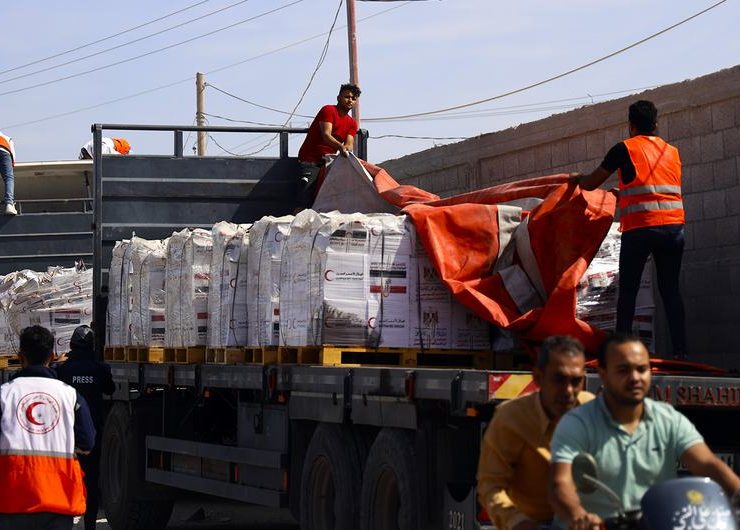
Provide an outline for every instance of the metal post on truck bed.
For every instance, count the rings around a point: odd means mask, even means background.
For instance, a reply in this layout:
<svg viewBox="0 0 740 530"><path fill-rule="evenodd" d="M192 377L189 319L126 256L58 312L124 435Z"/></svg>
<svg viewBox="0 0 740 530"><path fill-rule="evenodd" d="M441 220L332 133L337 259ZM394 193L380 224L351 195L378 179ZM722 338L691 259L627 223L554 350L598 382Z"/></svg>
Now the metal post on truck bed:
<svg viewBox="0 0 740 530"><path fill-rule="evenodd" d="M94 124L92 128L93 138L93 195L94 199L93 210L93 221L92 226L93 238L93 325L96 339L95 344L97 356L102 359L102 349L106 319L102 309L103 304L99 303L101 293L99 287L101 282L102 248L102 211L101 207L102 203L102 124Z"/></svg>

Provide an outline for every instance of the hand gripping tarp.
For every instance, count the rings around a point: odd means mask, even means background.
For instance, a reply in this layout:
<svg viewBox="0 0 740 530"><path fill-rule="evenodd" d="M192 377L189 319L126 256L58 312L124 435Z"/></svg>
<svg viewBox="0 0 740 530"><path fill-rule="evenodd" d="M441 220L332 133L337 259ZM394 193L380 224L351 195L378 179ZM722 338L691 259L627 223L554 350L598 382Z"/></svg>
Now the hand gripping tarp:
<svg viewBox="0 0 740 530"><path fill-rule="evenodd" d="M421 241L440 276L457 300L497 326L517 332L523 340L538 342L553 334L569 334L581 340L589 351L594 351L603 337L603 332L576 318L576 286L600 246L614 219L616 196L604 190L582 191L563 174L534 178L496 186L444 199L413 186L400 185L383 169L363 161L361 169L356 160L339 158L332 165L314 206L317 211L339 210L345 213L351 213L343 204L346 197L352 197L350 210L370 214L377 205L377 195L412 218ZM360 196L370 198L364 208ZM376 194L366 194L370 186Z"/></svg>

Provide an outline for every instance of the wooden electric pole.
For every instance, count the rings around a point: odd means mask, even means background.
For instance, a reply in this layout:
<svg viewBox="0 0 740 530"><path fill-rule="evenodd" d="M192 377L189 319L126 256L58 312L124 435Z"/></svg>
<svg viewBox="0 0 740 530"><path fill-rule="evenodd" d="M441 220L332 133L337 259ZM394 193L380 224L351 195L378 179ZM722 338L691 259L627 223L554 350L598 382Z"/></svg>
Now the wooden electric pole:
<svg viewBox="0 0 740 530"><path fill-rule="evenodd" d="M205 125L205 83L204 74L198 72L196 75L196 125L200 127ZM197 133L197 156L206 156L206 140L207 136L205 132L199 131Z"/></svg>
<svg viewBox="0 0 740 530"><path fill-rule="evenodd" d="M356 19L355 12L355 0L347 0L347 17L348 39L349 60L350 82L359 86L358 52L357 47ZM352 116L360 126L360 102L358 98L352 111Z"/></svg>

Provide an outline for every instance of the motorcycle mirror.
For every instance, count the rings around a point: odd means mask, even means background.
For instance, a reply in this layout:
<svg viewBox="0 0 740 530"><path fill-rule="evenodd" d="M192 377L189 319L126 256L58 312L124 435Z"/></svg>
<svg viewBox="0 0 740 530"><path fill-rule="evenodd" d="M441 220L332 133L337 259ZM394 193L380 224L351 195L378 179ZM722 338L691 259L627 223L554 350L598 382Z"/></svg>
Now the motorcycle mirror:
<svg viewBox="0 0 740 530"><path fill-rule="evenodd" d="M597 489L593 480L598 478L598 471L596 462L593 456L588 453L580 453L573 459L571 473L578 492L588 494L595 492Z"/></svg>

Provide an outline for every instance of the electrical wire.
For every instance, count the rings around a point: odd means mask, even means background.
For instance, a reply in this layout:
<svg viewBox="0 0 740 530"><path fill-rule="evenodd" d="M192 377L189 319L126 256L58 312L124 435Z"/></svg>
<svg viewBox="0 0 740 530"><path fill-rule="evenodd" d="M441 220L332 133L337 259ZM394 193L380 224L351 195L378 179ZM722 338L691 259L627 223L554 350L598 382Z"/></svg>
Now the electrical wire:
<svg viewBox="0 0 740 530"><path fill-rule="evenodd" d="M319 58L306 86L301 95L298 101L293 108L290 114L283 125L284 127L290 122L311 86L319 70L323 64L327 56L332 34L336 25L338 17L344 2L344 0L340 0L325 42ZM279 135L274 135L266 145L259 149L245 154L244 156L250 156L258 154L268 148Z"/></svg>
<svg viewBox="0 0 740 530"><path fill-rule="evenodd" d="M191 5L138 25L133 27L82 45L55 54L41 59L36 60L20 65L0 71L0 75L21 69L69 54L114 38L147 26L191 9L208 2L210 0L202 0Z"/></svg>
<svg viewBox="0 0 740 530"><path fill-rule="evenodd" d="M290 111L285 111L271 107L259 104L243 98L222 89L210 83L206 82L205 85L215 90L233 98L239 101L246 103L255 107L267 110L286 115L291 115ZM297 114L293 114L296 116L312 119L314 117L312 116Z"/></svg>
<svg viewBox="0 0 740 530"><path fill-rule="evenodd" d="M384 135L376 136L371 136L370 139L396 138L407 139L414 139L437 140L465 140L471 137L443 137L421 136L412 136L392 134L388 134Z"/></svg>
<svg viewBox="0 0 740 530"><path fill-rule="evenodd" d="M209 133L208 136L215 144L218 147L223 151L228 154L236 156L239 156L239 154L235 152L233 152L228 149L224 147Z"/></svg>
<svg viewBox="0 0 740 530"><path fill-rule="evenodd" d="M401 115L376 118L363 118L364 122L385 121L394 121L412 118L427 116L470 107L495 100L526 91L562 78L585 69L625 52L682 25L703 14L727 2L727 0L720 0L714 4L676 23L620 49L594 60L556 75L526 86L491 97L478 100L446 108L423 112Z"/></svg>
<svg viewBox="0 0 740 530"><path fill-rule="evenodd" d="M22 127L39 123L103 107L138 97L169 88L192 81L192 76L131 94L80 108L24 122L8 125L1 126L0 129L9 129ZM204 72L207 75L224 71L261 58L280 52L316 39L326 35L325 32L305 38L257 55ZM411 1L383 10L371 15L358 19L358 23L366 21L401 8L411 3ZM335 28L335 32L346 27L346 25Z"/></svg>
<svg viewBox="0 0 740 530"><path fill-rule="evenodd" d="M230 118L220 115L208 113L203 113L204 115L224 120L229 122L240 123L262 126L278 127L282 126L280 124L268 123L236 119Z"/></svg>
<svg viewBox="0 0 740 530"><path fill-rule="evenodd" d="M53 70L78 62L104 54L108 52L128 46L185 26L194 22L199 21L243 4L250 0L239 0L239 1L197 17L130 41L125 42L118 45L58 64L6 79L0 80L0 84L3 84L45 72Z"/></svg>
<svg viewBox="0 0 740 530"><path fill-rule="evenodd" d="M14 94L36 88L42 87L103 70L171 49L212 35L232 28L282 10L304 1L302 0L295 0L287 4L264 12L209 32L163 47L132 57L88 70L65 76L48 81L0 93L0 96L4 96Z"/></svg>

